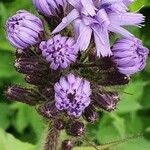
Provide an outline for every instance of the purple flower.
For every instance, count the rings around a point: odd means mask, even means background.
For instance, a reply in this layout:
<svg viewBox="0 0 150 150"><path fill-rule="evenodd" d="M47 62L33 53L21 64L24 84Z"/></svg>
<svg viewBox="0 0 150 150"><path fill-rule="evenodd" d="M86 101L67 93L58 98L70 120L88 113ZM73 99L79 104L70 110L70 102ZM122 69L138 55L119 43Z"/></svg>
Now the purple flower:
<svg viewBox="0 0 150 150"><path fill-rule="evenodd" d="M72 63L76 61L78 50L75 42L72 38L66 37L62 37L61 35L57 35L47 41L42 41L39 47L42 52L43 57L47 58L46 59L50 64L50 68L56 70L62 68L66 68Z"/></svg>
<svg viewBox="0 0 150 150"><path fill-rule="evenodd" d="M80 51L86 50L89 46L92 34L93 33L95 41L97 53L97 56L103 56L103 57L112 55L112 53L110 49L109 38L109 33L110 31L121 35L124 37L128 38L132 38L134 36L122 27L123 26L131 25L136 26L140 25L144 20L144 16L142 14L132 13L127 12L127 1L119 0L104 0L100 1L84 0L68 0L68 1L74 8L67 16L63 18L62 22L54 29L53 34L59 32L67 26L72 22L73 22L75 32Z"/></svg>
<svg viewBox="0 0 150 150"><path fill-rule="evenodd" d="M67 3L66 0L32 0L33 4L38 11L45 16L58 16L63 13L63 9L65 9Z"/></svg>
<svg viewBox="0 0 150 150"><path fill-rule="evenodd" d="M113 60L116 64L117 67L119 71L120 72L127 75L130 75L142 70L143 70L146 64L146 60L148 56L148 49L142 45L141 41L136 38L131 39L133 40L127 39L123 39L119 40L114 44L112 48L113 56Z"/></svg>
<svg viewBox="0 0 150 150"><path fill-rule="evenodd" d="M79 77L76 77L72 74L70 74L65 77L61 77L59 82L56 83L54 87L55 91L55 104L58 110L65 110L68 114L68 115L77 117L81 116L82 113L87 106L89 106L90 102L91 102L90 97L91 93L90 84L88 81L84 80L83 79Z"/></svg>
<svg viewBox="0 0 150 150"><path fill-rule="evenodd" d="M7 37L9 41L15 48L20 49L25 49L36 44L40 42L40 36L44 30L42 21L37 17L30 13L24 10L20 10L13 16L8 19L6 23L6 27Z"/></svg>

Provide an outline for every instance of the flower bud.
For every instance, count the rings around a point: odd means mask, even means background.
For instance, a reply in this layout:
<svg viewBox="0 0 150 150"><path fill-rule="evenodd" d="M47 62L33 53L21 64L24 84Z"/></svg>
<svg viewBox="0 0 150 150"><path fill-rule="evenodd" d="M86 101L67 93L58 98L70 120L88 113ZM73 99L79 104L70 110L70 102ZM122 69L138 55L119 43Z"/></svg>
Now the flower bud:
<svg viewBox="0 0 150 150"><path fill-rule="evenodd" d="M41 37L42 33L44 30L43 24L41 20L37 17L30 13L24 10L19 10L14 16L10 17L6 23L6 27L7 37L9 41L15 48L20 49L25 49L31 46L33 46L41 41Z"/></svg>
<svg viewBox="0 0 150 150"><path fill-rule="evenodd" d="M63 18L64 13L64 9L65 9L67 4L66 0L41 0L43 1L39 0L32 0L33 4L40 14L41 14L47 17L50 16L60 17L62 16Z"/></svg>
<svg viewBox="0 0 150 150"><path fill-rule="evenodd" d="M72 141L68 140L64 140L66 141L63 141L61 149L64 150L72 150L73 146L73 145Z"/></svg>
<svg viewBox="0 0 150 150"><path fill-rule="evenodd" d="M91 104L90 106L86 108L83 114L84 119L89 122L91 123L95 123L98 118L98 114L95 109Z"/></svg>
<svg viewBox="0 0 150 150"><path fill-rule="evenodd" d="M54 122L54 126L57 130L61 130L64 129L64 121L61 119L56 120Z"/></svg>
<svg viewBox="0 0 150 150"><path fill-rule="evenodd" d="M37 112L38 110L38 113L42 115L44 117L50 119L54 118L58 115L58 111L56 107L55 106L55 102L50 102L48 101L46 102L40 106L39 105Z"/></svg>
<svg viewBox="0 0 150 150"><path fill-rule="evenodd" d="M38 103L39 98L39 94L33 90L31 89L24 88L17 86L11 86L13 87L9 87L7 91L6 90L5 94L7 98L8 99L12 101L14 100L20 102L25 103L30 105L34 105Z"/></svg>
<svg viewBox="0 0 150 150"><path fill-rule="evenodd" d="M106 111L110 112L114 110L115 109L118 102L119 101L118 94L113 92L107 92L103 91L105 92L99 91L95 91L97 92L93 93L93 98L96 103L96 105L100 107Z"/></svg>
<svg viewBox="0 0 150 150"><path fill-rule="evenodd" d="M48 66L47 65L44 61L40 61L39 59L35 58L18 58L20 59L16 59L15 62L15 66L18 72L26 74L30 74L32 75L37 74L41 73L39 74L45 74L43 73L47 74L47 70L49 70Z"/></svg>
<svg viewBox="0 0 150 150"><path fill-rule="evenodd" d="M67 131L67 133L73 136L82 136L83 135L85 130L84 125L84 124L78 121L77 121L73 123L72 123Z"/></svg>
<svg viewBox="0 0 150 150"><path fill-rule="evenodd" d="M148 55L148 49L143 46L141 42L141 41L136 38L131 39L133 40L127 39L123 39L119 40L114 44L112 48L113 56L112 60L115 62L116 66L117 67L119 72L126 75L130 75L135 73L144 69Z"/></svg>

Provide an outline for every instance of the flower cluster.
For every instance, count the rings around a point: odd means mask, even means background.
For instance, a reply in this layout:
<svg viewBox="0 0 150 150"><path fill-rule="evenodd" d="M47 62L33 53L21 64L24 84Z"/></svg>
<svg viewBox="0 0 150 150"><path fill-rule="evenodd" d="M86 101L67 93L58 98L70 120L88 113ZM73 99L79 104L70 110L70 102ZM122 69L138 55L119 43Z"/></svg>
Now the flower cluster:
<svg viewBox="0 0 150 150"><path fill-rule="evenodd" d="M119 101L119 97L117 91L105 90L105 86L123 85L128 83L131 75L144 69L148 55L148 49L142 45L141 41L123 27L126 26L141 26L144 21L144 17L142 14L129 12L128 5L135 0L57 0L53 1L49 0L33 0L33 5L48 23L51 26L56 28L48 33L45 29L45 25L43 20L24 10L18 11L14 16L10 17L6 23L6 27L7 37L9 41L16 49L16 59L14 65L18 72L24 74L25 81L30 84L32 88L25 88L17 86L9 87L5 94L9 100L14 100L25 103L32 106L36 106L36 111L48 121L52 120L53 127L58 131L65 129L66 133L72 136L81 138L85 131L85 126L83 122L95 123L98 118L98 112L102 110L104 111L111 112L115 110ZM73 141L66 139L62 144L62 149L69 150L73 148ZM108 36L113 32L122 36L118 39L110 46L109 41L112 36Z"/></svg>

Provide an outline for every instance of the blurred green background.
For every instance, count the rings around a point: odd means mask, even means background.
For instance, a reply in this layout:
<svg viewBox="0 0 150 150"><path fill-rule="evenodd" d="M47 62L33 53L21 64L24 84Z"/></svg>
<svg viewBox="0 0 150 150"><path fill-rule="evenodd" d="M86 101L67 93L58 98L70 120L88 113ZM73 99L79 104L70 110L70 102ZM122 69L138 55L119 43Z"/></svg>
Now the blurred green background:
<svg viewBox="0 0 150 150"><path fill-rule="evenodd" d="M5 22L9 16L13 15L17 10L22 9L26 9L32 12L36 13L32 5L31 0L0 0L0 150L34 150L38 149L36 145L41 144L41 136L43 136L43 131L45 127L42 119L39 117L34 109L30 108L24 104L13 102L13 103L6 100L4 96L4 92L8 85L15 84L23 85L25 84L22 76L16 72L13 66L15 49L13 49L6 39L5 34ZM144 71L140 73L133 76L130 84L125 87L119 87L122 89L121 100L116 111L111 114L106 113L101 116L98 122L94 125L88 126L88 131L89 137L87 138L94 140L97 144L106 143L118 139L140 133L144 133L144 138L136 139L109 149L118 150L150 150L150 57L147 66ZM150 0L138 0L130 6L131 11L135 11L140 10L146 17L145 27L141 28L129 28L129 30L142 40L145 45L150 49Z"/></svg>

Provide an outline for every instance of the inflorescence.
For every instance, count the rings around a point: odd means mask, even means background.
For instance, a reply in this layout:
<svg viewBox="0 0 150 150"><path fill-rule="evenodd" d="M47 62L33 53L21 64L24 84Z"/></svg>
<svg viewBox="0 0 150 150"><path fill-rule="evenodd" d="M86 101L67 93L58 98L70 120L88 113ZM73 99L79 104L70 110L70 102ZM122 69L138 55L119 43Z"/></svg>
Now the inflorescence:
<svg viewBox="0 0 150 150"><path fill-rule="evenodd" d="M85 133L86 126L85 122L94 123L97 121L100 111L111 112L115 110L119 101L119 97L118 93L111 90L107 91L105 87L120 85L125 85L130 81L131 75L144 69L148 55L148 49L143 46L141 41L123 27L126 26L142 26L145 17L139 13L131 13L127 6L135 0L54 0L33 0L33 4L41 16L40 18L24 10L20 10L13 16L7 20L6 25L7 39L16 49L16 59L14 65L17 71L23 74L27 83L31 85L30 88L26 88L15 85L9 88L5 93L9 100L14 100L36 107L37 112L48 121L52 121L53 126L58 130L65 130L68 135L81 138ZM71 150L75 142L67 139L62 144L62 149L67 150ZM120 38L115 40L111 46L110 43L110 36L111 32L121 35ZM45 27L47 21L49 28L49 33L46 32Z"/></svg>

